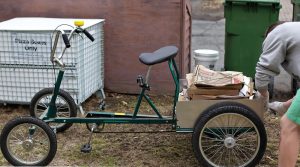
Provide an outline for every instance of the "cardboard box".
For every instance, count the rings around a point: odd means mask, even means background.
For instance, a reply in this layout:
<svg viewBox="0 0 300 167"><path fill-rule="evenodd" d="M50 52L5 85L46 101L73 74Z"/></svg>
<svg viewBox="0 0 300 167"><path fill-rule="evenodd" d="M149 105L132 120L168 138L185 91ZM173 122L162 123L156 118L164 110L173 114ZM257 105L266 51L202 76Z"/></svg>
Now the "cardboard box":
<svg viewBox="0 0 300 167"><path fill-rule="evenodd" d="M248 89L253 87L251 85L244 82L246 77L247 82L251 82L251 79L249 79L240 72L230 71L213 71L199 64L195 69L194 73L187 74L186 77L188 84L188 88L187 93L190 100L205 99L209 99L240 98L240 91L243 87L243 96L248 97L248 91L252 95L252 91Z"/></svg>

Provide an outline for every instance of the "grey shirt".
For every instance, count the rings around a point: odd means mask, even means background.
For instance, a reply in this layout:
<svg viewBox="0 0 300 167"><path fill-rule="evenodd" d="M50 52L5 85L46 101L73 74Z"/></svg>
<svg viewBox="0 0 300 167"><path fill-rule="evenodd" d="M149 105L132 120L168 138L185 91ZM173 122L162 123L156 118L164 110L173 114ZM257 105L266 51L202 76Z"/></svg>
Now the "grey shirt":
<svg viewBox="0 0 300 167"><path fill-rule="evenodd" d="M256 67L255 81L255 85L257 90L267 90L268 84L270 81L271 77L278 75L280 72L280 65L290 74L295 78L299 80L300 72L300 22L287 22L277 26L274 30L270 32L263 42L263 50Z"/></svg>

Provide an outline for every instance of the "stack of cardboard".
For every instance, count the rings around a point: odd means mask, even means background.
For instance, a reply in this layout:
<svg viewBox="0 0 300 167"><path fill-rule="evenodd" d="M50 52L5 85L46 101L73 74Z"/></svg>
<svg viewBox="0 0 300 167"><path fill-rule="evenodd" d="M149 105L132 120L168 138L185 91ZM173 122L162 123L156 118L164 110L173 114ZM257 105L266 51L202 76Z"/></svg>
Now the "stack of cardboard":
<svg viewBox="0 0 300 167"><path fill-rule="evenodd" d="M229 71L213 71L208 69L201 65L197 65L195 69L194 73L187 74L188 88L187 92L188 96L191 100L200 99L209 99L232 98L238 98L245 97L247 96L240 96L240 90L245 86L244 81L245 76L241 72ZM246 92L249 92L247 88ZM248 87L251 88L251 86Z"/></svg>

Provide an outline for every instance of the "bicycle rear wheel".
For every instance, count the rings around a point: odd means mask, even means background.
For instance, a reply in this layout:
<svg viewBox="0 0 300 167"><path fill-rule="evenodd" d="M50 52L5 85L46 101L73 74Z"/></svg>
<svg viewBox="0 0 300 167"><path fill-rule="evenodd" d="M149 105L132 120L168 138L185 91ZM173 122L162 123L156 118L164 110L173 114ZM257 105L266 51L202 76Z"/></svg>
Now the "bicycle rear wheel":
<svg viewBox="0 0 300 167"><path fill-rule="evenodd" d="M193 148L196 156L201 165L208 167L221 166L227 166L252 167L257 165L263 156L266 148L267 138L265 129L263 124L259 117L248 107L238 103L224 102L213 106L204 111L199 118L194 129L192 140Z"/></svg>

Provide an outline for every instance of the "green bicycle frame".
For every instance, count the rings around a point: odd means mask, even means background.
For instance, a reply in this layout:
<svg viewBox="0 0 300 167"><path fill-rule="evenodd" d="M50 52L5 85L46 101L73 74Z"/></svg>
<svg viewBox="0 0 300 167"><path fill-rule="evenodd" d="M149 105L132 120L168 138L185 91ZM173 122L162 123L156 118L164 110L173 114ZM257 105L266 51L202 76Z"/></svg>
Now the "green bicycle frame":
<svg viewBox="0 0 300 167"><path fill-rule="evenodd" d="M175 120L175 114L176 104L178 100L179 88L179 75L177 67L175 62L174 59L172 59L168 61L169 68L171 72L172 76L173 80L174 78L175 88L175 92L173 106L173 116L172 116ZM143 98L143 96L154 111L158 116L160 118L162 118L161 114L160 114L152 100L145 94L146 88L142 88L141 92L138 99L133 116L134 119L139 111L139 109L140 105Z"/></svg>
<svg viewBox="0 0 300 167"><path fill-rule="evenodd" d="M72 117L70 118L61 117L57 118L56 115L57 110L55 104L56 99L60 88L64 73L64 68L61 68L59 71L54 90L52 98L48 108L43 115L41 119L42 119L46 122L65 123L103 123L122 123L145 124L172 124L175 129L176 125L176 104L178 100L179 90L179 75L177 67L174 59L170 59L168 62L169 68L171 72L175 85L175 94L174 96L172 117L168 116L162 116L152 101L145 93L147 88L143 87L138 98L136 106L133 114L125 114L106 112L88 112L89 115L93 115L93 117L81 118ZM157 116L153 115L142 115L138 114L141 103L144 97L148 103L155 112Z"/></svg>

